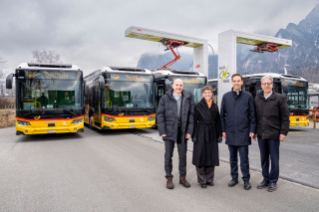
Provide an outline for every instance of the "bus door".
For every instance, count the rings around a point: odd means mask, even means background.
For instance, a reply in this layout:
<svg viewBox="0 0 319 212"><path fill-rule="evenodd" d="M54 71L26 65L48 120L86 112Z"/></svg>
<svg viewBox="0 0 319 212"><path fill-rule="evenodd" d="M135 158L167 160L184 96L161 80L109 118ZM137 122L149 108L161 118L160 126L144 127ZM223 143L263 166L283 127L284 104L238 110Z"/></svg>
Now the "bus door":
<svg viewBox="0 0 319 212"><path fill-rule="evenodd" d="M255 98L256 95L261 91L261 87L260 83L251 83L249 79L248 80L244 80L244 86L243 86L245 91L251 93L251 95Z"/></svg>
<svg viewBox="0 0 319 212"><path fill-rule="evenodd" d="M157 109L158 105L161 98L165 93L165 85L163 84L157 84L157 88L156 97L155 102L156 100L155 104L156 102L155 106L157 111Z"/></svg>
<svg viewBox="0 0 319 212"><path fill-rule="evenodd" d="M102 105L101 96L101 91L99 87L98 86L94 86L94 113L95 111L94 116L94 125L98 127L101 127L101 103Z"/></svg>

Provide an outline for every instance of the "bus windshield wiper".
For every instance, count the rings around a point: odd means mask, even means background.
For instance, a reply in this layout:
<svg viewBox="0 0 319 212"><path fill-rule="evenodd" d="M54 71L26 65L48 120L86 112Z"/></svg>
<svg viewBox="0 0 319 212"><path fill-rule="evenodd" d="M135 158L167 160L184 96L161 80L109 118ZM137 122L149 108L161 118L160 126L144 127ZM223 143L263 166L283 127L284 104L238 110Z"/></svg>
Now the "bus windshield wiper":
<svg viewBox="0 0 319 212"><path fill-rule="evenodd" d="M72 115L77 116L77 114L69 110L64 109L63 112L66 112Z"/></svg>
<svg viewBox="0 0 319 212"><path fill-rule="evenodd" d="M21 116L24 118L25 118L30 115L35 113L32 112L30 112Z"/></svg>

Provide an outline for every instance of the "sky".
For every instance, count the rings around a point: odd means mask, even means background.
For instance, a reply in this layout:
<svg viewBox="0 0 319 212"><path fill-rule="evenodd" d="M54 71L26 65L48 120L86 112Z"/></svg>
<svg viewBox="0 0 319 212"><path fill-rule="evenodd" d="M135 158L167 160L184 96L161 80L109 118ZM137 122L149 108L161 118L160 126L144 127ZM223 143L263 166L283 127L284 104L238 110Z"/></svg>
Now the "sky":
<svg viewBox="0 0 319 212"><path fill-rule="evenodd" d="M253 33L274 36L280 28L285 28L290 23L298 24L318 4L318 0L269 0L265 1L251 0L198 0L194 1L180 0L100 0L56 0L52 1L42 0L0 0L0 55L8 61L5 69L7 73L12 72L21 62L32 62L32 50L53 50L60 54L63 63L77 64L83 70L85 75L104 66L123 66L136 67L140 57L143 53L164 54L164 47L154 42L140 40L124 37L124 31L131 26L135 26L179 34L208 40L216 52L218 52L218 34L231 29ZM190 48L182 47L179 52L192 52Z"/></svg>

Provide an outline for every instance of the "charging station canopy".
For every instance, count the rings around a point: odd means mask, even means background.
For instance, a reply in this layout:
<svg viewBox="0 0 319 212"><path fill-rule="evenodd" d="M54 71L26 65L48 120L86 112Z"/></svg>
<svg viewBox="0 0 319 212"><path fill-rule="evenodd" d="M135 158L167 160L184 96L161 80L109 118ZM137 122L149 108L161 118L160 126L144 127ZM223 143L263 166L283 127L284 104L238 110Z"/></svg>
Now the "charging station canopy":
<svg viewBox="0 0 319 212"><path fill-rule="evenodd" d="M194 49L193 58L193 70L197 72L203 73L204 75L208 76L208 56L207 47L208 41L203 39L186 36L172 33L149 29L133 26L132 26L125 30L125 37L133 38L138 39L156 42L161 42L161 43L165 40L178 41L183 43L181 46L193 48ZM189 70L184 70L187 71Z"/></svg>

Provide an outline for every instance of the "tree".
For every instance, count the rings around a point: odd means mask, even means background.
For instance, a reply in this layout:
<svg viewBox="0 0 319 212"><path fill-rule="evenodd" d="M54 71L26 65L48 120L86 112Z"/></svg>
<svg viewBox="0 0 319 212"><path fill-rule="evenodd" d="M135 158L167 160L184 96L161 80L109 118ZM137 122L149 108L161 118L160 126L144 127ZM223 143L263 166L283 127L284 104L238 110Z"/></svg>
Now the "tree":
<svg viewBox="0 0 319 212"><path fill-rule="evenodd" d="M4 78L5 76L5 72L4 68L6 67L7 62L1 55L0 58L0 79Z"/></svg>
<svg viewBox="0 0 319 212"><path fill-rule="evenodd" d="M35 63L47 63L51 64L62 63L62 61L60 61L60 55L53 50L45 50L41 51L39 50L35 50L33 51L32 52L34 60L35 58Z"/></svg>

